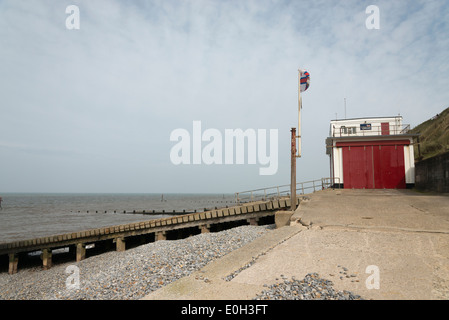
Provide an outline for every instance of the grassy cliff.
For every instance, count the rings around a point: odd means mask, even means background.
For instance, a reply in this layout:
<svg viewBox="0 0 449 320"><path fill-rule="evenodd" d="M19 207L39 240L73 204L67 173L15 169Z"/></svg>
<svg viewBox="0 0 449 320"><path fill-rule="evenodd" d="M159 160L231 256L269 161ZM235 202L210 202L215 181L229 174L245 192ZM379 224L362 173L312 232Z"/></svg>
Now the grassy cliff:
<svg viewBox="0 0 449 320"><path fill-rule="evenodd" d="M421 160L435 156L445 152L449 151L449 107L439 114L415 127L409 132L414 133L419 133L420 135L419 139L420 143L421 158L419 159L418 146L415 146L415 160Z"/></svg>

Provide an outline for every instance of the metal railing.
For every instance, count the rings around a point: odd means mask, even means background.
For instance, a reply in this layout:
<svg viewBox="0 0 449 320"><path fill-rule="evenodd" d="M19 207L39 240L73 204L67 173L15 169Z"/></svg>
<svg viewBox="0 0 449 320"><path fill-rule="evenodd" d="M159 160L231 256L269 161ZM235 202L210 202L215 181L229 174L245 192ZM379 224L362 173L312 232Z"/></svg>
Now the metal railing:
<svg viewBox="0 0 449 320"><path fill-rule="evenodd" d="M290 184L286 185L283 185L238 192L235 193L235 200L237 204L256 201L262 201L273 200L278 198L290 196ZM340 178L321 178L321 179L302 182L297 183L296 188L297 194L302 195L314 192L318 190L323 190L329 188L339 188L340 184L339 182Z"/></svg>
<svg viewBox="0 0 449 320"><path fill-rule="evenodd" d="M393 125L385 126L379 125L373 126L369 124L355 124L351 125L336 127L332 127L332 137L340 137L363 136L371 136L388 135L392 135L407 134L410 129L410 124L402 125Z"/></svg>

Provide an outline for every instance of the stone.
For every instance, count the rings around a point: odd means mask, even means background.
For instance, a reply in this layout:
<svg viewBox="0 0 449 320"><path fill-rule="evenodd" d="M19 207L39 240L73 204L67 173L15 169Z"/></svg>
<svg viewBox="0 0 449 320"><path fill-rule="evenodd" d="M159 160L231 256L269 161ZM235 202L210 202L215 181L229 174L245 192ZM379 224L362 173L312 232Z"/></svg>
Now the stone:
<svg viewBox="0 0 449 320"><path fill-rule="evenodd" d="M275 214L275 222L276 228L280 228L284 226L289 226L290 224L290 220L294 212L292 211L277 211Z"/></svg>

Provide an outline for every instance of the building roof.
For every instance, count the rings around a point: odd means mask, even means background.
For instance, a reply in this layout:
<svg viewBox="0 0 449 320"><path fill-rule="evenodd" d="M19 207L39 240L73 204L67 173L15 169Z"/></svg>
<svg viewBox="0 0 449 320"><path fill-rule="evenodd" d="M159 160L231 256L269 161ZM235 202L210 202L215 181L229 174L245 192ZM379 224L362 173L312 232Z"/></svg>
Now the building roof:
<svg viewBox="0 0 449 320"><path fill-rule="evenodd" d="M360 120L378 119L385 119L404 118L400 115L396 116L392 116L374 117L367 117L353 118L337 119L331 120L331 122L338 121L343 121Z"/></svg>

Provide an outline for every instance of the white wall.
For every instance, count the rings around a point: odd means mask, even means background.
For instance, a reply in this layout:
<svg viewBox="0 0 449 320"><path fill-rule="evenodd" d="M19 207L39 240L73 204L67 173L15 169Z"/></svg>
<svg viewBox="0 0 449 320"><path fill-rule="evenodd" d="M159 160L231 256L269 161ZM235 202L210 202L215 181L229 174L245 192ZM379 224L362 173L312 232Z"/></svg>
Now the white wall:
<svg viewBox="0 0 449 320"><path fill-rule="evenodd" d="M408 146L404 146L404 161L405 167L406 183L409 184L414 184L415 182L415 176L414 155L414 148L412 144Z"/></svg>
<svg viewBox="0 0 449 320"><path fill-rule="evenodd" d="M400 134L403 128L402 117L398 116L399 117L372 118L349 119L341 120L335 120L331 121L330 125L330 129L329 136L360 136L381 135L381 124L389 122L389 128L390 134ZM361 130L361 124L371 124L371 130ZM346 132L340 128L345 127L347 128ZM353 128L355 129L348 129Z"/></svg>
<svg viewBox="0 0 449 320"><path fill-rule="evenodd" d="M332 167L334 171L333 173L334 175L333 176L336 180L335 179L335 183L340 183L340 184L344 183L343 178L343 165L342 152L342 148L338 148L336 147L336 143L334 141L333 148L332 157L334 157L330 160L333 161Z"/></svg>

